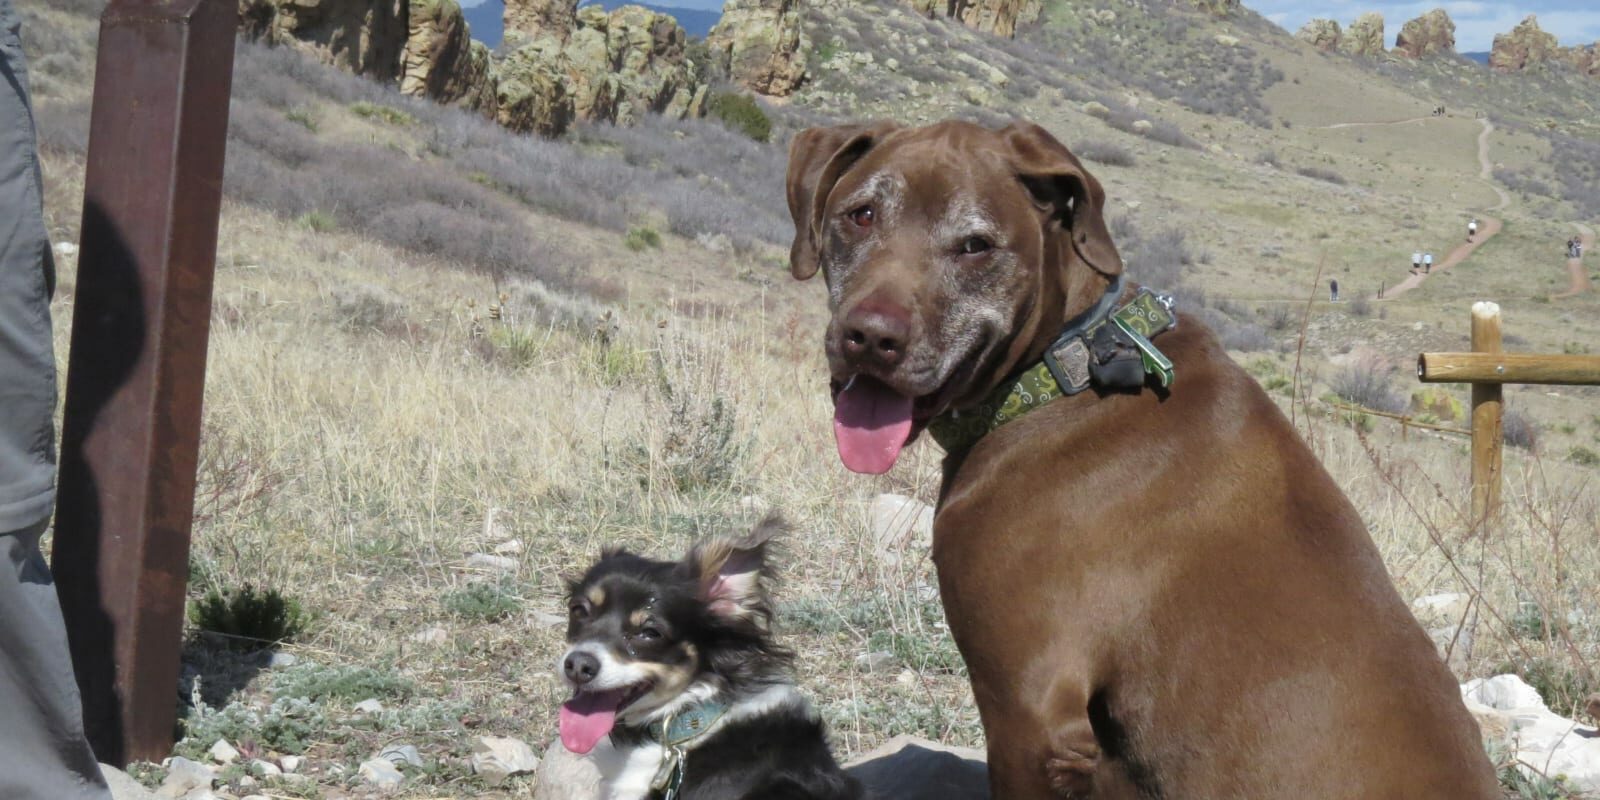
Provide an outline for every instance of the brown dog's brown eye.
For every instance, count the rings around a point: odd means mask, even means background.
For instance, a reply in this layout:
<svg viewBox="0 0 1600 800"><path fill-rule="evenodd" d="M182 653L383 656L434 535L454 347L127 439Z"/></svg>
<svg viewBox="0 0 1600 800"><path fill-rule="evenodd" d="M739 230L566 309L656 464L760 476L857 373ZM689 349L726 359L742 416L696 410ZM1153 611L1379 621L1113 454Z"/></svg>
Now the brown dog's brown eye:
<svg viewBox="0 0 1600 800"><path fill-rule="evenodd" d="M859 227L869 227L875 222L875 213L873 208L869 205L864 205L849 212L849 217L853 223Z"/></svg>
<svg viewBox="0 0 1600 800"><path fill-rule="evenodd" d="M993 246L990 241L982 237L976 236L972 236L967 238L962 244L961 249L961 253L965 255L973 255L983 253L991 250Z"/></svg>

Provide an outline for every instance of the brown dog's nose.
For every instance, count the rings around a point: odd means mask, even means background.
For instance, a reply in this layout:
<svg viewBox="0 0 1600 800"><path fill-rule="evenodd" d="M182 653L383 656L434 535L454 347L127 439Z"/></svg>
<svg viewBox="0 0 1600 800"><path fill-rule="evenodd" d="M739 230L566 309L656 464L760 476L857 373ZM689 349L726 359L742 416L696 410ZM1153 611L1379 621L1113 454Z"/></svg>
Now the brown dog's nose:
<svg viewBox="0 0 1600 800"><path fill-rule="evenodd" d="M910 334L909 311L897 305L867 301L860 304L847 315L843 328L841 350L850 362L860 365L895 366L903 359Z"/></svg>

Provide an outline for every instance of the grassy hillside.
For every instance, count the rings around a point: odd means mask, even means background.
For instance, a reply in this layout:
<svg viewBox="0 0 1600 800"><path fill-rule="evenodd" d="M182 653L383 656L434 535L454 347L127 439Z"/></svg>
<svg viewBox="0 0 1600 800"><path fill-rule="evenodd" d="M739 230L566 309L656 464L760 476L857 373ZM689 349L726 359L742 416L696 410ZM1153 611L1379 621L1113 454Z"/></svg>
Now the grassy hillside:
<svg viewBox="0 0 1600 800"><path fill-rule="evenodd" d="M416 743L426 756L401 796L529 797L527 783L490 788L464 766L472 735L513 735L541 747L554 738L562 580L610 542L670 556L706 532L735 530L772 505L798 523L785 552L781 627L845 755L905 732L970 745L982 735L919 542L893 564L877 555L866 506L883 491L934 501L939 451L917 444L892 474L871 479L846 473L834 457L820 335L825 309L820 282L792 283L783 267L790 230L781 190L785 142L800 125L845 118L1032 117L1086 155L1111 196L1112 226L1133 272L1202 314L1288 413L1363 513L1405 598L1462 591L1478 598L1475 646L1455 663L1462 678L1519 670L1565 712L1596 686L1593 587L1600 583L1597 388L1508 388L1521 445L1508 451L1506 527L1487 536L1465 523L1465 439L1399 432L1384 418L1330 412L1325 396L1402 409L1418 387L1407 375L1419 349L1465 349L1468 305L1483 298L1502 304L1511 349L1547 352L1600 350L1600 297L1549 298L1566 280L1560 245L1591 212L1558 189L1549 154L1584 150L1597 134L1578 119L1543 128L1534 117L1591 95L1557 75L1549 99L1524 99L1493 75L1479 92L1423 91L1456 66L1387 67L1314 52L1250 14L1225 22L1153 2L1108 3L1096 14L1052 4L1039 28L1007 42L872 2L811 11L816 80L786 105L770 106L771 142L756 142L717 121L583 129L563 141L531 140L280 52L238 46L192 566L194 596L251 583L283 590L308 613L304 634L285 648L299 663L271 668L194 634L185 655L201 702L188 708L182 753L200 754L219 736L269 752L305 752L316 787L274 781L279 796L336 796L361 782L354 767L387 743ZM77 239L94 32L90 6L22 0L23 39L33 60L51 232L59 242ZM1464 263L1389 301L1372 297L1403 279L1413 248L1448 253L1471 215L1495 214L1506 227ZM1547 187L1512 185L1507 204L1479 174L1480 110L1493 120L1489 159ZM76 265L65 258L54 313L64 360ZM887 669L856 666L866 653L890 653ZM1338 279L1347 302L1326 303L1328 279ZM363 715L353 705L372 696L388 710Z"/></svg>

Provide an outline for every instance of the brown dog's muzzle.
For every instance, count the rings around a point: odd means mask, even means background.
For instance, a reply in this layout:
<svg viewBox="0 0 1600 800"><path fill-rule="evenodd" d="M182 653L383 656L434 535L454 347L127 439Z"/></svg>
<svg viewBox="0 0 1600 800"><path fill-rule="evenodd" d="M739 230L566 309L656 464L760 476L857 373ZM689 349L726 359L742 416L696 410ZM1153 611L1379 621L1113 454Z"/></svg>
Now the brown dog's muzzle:
<svg viewBox="0 0 1600 800"><path fill-rule="evenodd" d="M904 359L912 335L911 312L903 306L870 296L849 311L841 324L839 351L845 362L853 372L883 375L897 367Z"/></svg>

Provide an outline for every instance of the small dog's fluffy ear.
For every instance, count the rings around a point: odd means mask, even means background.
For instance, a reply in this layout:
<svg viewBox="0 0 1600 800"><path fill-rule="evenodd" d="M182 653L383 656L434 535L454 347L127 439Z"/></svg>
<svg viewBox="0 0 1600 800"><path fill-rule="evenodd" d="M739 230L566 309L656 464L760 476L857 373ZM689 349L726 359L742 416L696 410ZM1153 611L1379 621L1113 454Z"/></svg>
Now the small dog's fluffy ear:
<svg viewBox="0 0 1600 800"><path fill-rule="evenodd" d="M698 543L689 553L686 562L698 580L700 597L716 613L731 617L746 618L764 624L769 613L764 583L772 576L767 560L770 540L790 530L787 524L776 513L767 515L744 539L736 540L717 538Z"/></svg>

